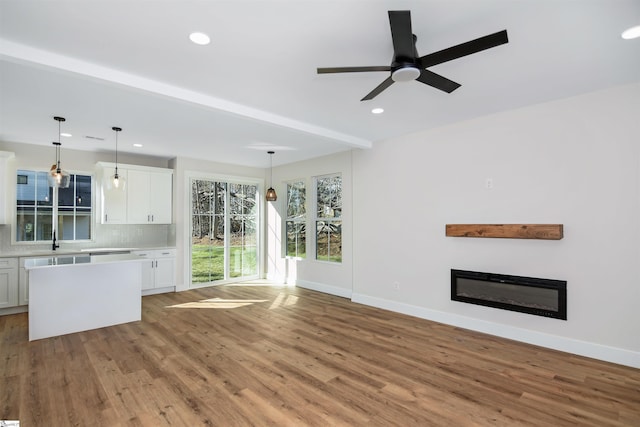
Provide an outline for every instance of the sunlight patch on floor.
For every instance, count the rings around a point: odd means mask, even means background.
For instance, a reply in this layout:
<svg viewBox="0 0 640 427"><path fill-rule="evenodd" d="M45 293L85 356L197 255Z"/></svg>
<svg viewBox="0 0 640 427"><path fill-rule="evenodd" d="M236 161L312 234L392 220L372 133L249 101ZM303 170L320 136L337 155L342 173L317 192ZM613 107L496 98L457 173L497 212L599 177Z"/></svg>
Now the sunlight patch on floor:
<svg viewBox="0 0 640 427"><path fill-rule="evenodd" d="M229 287L252 287L257 286L278 287L295 287L295 284L290 284L275 282L263 279L259 279L257 280L225 284L222 286Z"/></svg>
<svg viewBox="0 0 640 427"><path fill-rule="evenodd" d="M283 293L280 293L269 308L270 309L275 309L280 307L284 307L294 305L298 302L298 297L294 295L287 295Z"/></svg>
<svg viewBox="0 0 640 427"><path fill-rule="evenodd" d="M232 309L250 305L257 303L267 302L269 300L240 300L216 298L211 298L213 299L209 299L198 301L190 302L169 306L166 308L195 308L199 309L204 308L227 309Z"/></svg>

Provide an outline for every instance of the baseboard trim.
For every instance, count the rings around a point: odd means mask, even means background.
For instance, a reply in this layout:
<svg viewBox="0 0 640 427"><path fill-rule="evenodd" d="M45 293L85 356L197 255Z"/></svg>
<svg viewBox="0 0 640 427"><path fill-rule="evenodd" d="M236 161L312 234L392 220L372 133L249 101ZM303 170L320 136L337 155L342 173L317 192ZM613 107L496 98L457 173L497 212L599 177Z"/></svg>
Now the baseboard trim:
<svg viewBox="0 0 640 427"><path fill-rule="evenodd" d="M303 280L296 280L295 286L316 291L325 293L337 296L350 299L352 298L352 293L351 289L348 289L316 282L314 282Z"/></svg>
<svg viewBox="0 0 640 427"><path fill-rule="evenodd" d="M640 368L640 353L618 348L567 338L476 319L455 314L432 310L408 304L392 301L357 293L353 293L351 298L353 302L388 310L420 318L450 325L526 343L569 353L636 368Z"/></svg>
<svg viewBox="0 0 640 427"><path fill-rule="evenodd" d="M158 294L165 293L176 292L176 287L172 286L168 287L162 288L154 288L143 290L142 291L142 296L145 296Z"/></svg>
<svg viewBox="0 0 640 427"><path fill-rule="evenodd" d="M21 313L28 312L28 305L20 305L22 306L17 306L0 309L0 316L5 315L17 314Z"/></svg>

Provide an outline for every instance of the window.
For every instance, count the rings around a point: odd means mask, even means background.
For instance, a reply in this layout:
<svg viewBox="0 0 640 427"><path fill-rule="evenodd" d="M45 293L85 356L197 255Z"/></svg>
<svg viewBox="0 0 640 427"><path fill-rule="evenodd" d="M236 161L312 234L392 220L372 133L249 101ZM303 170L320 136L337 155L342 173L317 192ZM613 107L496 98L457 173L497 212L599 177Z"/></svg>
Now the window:
<svg viewBox="0 0 640 427"><path fill-rule="evenodd" d="M287 184L287 205L285 231L286 229L286 256L291 257L306 258L306 189L304 181L300 181Z"/></svg>
<svg viewBox="0 0 640 427"><path fill-rule="evenodd" d="M247 279L257 278L259 273L258 230L259 219L258 214L258 185L250 183L238 183L204 178L191 180L191 281L193 285L240 278Z"/></svg>
<svg viewBox="0 0 640 427"><path fill-rule="evenodd" d="M24 170L17 170L16 204L16 242L28 242L49 241L52 237L52 232L54 189L49 187L47 179L48 173ZM91 239L92 210L92 176L72 174L70 178L70 184L68 188L59 188L58 193L58 210L57 239L61 241L86 240Z"/></svg>
<svg viewBox="0 0 640 427"><path fill-rule="evenodd" d="M338 262L342 262L342 181L340 173L316 178L316 259L325 261Z"/></svg>

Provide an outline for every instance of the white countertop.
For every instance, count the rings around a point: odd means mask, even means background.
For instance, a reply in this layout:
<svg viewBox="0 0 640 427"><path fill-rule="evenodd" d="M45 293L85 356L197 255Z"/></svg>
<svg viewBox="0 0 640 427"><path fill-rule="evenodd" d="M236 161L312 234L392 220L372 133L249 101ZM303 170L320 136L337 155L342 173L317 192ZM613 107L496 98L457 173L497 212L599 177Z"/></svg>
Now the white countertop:
<svg viewBox="0 0 640 427"><path fill-rule="evenodd" d="M57 257L73 255L104 254L103 253L109 254L113 252L120 253L138 250L152 250L175 249L175 246L159 246L157 247L140 247L118 248L103 247L95 248L69 249L58 249L54 251L50 249L40 249L30 250L10 251L0 252L0 258L15 258L38 257Z"/></svg>
<svg viewBox="0 0 640 427"><path fill-rule="evenodd" d="M30 270L40 268L47 268L68 266L84 264L100 264L121 262L142 261L140 257L136 255L125 254L111 255L102 255L94 256L84 254L86 255L65 255L36 258L25 260L25 269Z"/></svg>

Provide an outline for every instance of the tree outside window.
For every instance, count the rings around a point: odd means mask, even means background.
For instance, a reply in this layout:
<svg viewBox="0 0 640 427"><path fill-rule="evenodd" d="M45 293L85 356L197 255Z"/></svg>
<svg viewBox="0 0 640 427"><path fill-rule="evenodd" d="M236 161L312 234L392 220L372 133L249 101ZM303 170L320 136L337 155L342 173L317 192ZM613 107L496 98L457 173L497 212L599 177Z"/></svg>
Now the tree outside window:
<svg viewBox="0 0 640 427"><path fill-rule="evenodd" d="M291 257L302 258L306 258L306 189L304 180L287 184L287 211L285 223L286 241L286 256Z"/></svg>
<svg viewBox="0 0 640 427"><path fill-rule="evenodd" d="M316 259L325 261L336 262L342 262L342 180L340 174L316 177Z"/></svg>

